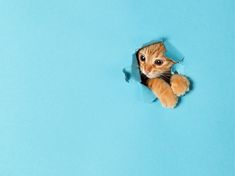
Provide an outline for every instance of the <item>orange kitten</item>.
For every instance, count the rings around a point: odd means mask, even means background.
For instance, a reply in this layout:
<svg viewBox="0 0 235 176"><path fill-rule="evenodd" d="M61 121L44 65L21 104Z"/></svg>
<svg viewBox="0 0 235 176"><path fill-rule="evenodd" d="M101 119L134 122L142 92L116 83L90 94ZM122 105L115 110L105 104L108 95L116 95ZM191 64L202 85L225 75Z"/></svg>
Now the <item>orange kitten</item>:
<svg viewBox="0 0 235 176"><path fill-rule="evenodd" d="M190 82L186 77L178 74L171 74L171 69L175 62L164 55L166 50L164 45L162 42L158 42L145 47L140 49L137 53L137 57L139 65L141 76L142 83L149 87L157 97L160 101L163 106L167 108L173 108L176 106L179 96L184 95L189 89Z"/></svg>

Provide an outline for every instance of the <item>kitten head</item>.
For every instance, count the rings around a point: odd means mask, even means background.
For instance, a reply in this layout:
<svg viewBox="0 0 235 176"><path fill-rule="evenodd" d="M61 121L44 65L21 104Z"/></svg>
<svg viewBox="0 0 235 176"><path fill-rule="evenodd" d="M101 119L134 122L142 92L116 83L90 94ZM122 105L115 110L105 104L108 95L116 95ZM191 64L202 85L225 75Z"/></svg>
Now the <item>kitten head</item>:
<svg viewBox="0 0 235 176"><path fill-rule="evenodd" d="M164 55L166 50L164 44L161 42L156 43L152 44L140 49L137 53L137 57L140 69L141 72L149 78L151 79L154 78L161 76L162 74L171 70L171 68L175 63L174 61L168 58Z"/></svg>

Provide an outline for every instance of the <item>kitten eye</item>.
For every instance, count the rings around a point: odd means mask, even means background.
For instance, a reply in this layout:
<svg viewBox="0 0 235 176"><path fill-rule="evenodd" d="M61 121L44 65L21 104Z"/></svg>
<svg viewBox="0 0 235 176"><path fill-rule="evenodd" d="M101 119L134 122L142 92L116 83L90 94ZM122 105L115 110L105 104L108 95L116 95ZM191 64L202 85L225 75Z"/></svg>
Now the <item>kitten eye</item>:
<svg viewBox="0 0 235 176"><path fill-rule="evenodd" d="M154 63L159 66L163 64L163 61L158 59L157 60L156 59Z"/></svg>
<svg viewBox="0 0 235 176"><path fill-rule="evenodd" d="M141 55L140 58L140 60L144 62L145 60L146 59L144 55Z"/></svg>

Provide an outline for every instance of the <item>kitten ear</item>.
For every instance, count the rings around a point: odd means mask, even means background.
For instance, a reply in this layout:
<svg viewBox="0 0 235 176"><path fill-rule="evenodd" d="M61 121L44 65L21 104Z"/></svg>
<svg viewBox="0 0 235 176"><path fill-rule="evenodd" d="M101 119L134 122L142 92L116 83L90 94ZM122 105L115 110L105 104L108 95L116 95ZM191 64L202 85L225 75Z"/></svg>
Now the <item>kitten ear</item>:
<svg viewBox="0 0 235 176"><path fill-rule="evenodd" d="M173 65L177 63L178 62L176 62L173 60L169 58L166 59Z"/></svg>
<svg viewBox="0 0 235 176"><path fill-rule="evenodd" d="M158 45L159 43L159 50L164 53L166 52L166 50L165 46L163 42L159 42Z"/></svg>
<svg viewBox="0 0 235 176"><path fill-rule="evenodd" d="M178 63L173 60L170 61L174 64L175 64Z"/></svg>

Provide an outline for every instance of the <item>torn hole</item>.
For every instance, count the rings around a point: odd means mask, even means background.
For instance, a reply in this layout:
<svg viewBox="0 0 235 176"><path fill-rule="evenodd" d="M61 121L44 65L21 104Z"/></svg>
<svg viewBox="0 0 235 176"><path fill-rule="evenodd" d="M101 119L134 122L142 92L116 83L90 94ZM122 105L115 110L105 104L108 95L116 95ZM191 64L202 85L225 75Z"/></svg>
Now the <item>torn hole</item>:
<svg viewBox="0 0 235 176"><path fill-rule="evenodd" d="M170 81L171 75L175 73L184 74L184 67L183 63L184 57L182 53L168 41L165 39L160 39L162 40L157 40L151 41L143 45L140 48L136 49L132 56L132 62L131 66L123 68L122 72L123 72L125 77L125 81L132 84L136 84L137 83L140 88L138 94L138 98L139 96L141 100L149 102L156 102L157 100L156 96L152 93L152 92L146 85L146 83L149 78L140 71L140 66L138 58L138 52L142 49L154 44L156 44L162 42L164 45L166 50L164 55L168 58L175 62L175 64L171 67L170 72L171 73L162 76L161 78L165 80L166 82L170 83Z"/></svg>

